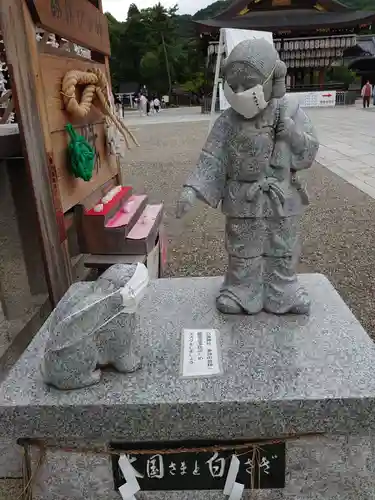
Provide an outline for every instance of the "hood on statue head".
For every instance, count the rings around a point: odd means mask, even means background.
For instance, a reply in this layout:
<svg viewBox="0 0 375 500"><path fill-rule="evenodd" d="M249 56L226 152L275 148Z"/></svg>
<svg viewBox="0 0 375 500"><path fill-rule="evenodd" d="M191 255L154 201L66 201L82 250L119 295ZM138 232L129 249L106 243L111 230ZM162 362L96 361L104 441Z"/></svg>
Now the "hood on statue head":
<svg viewBox="0 0 375 500"><path fill-rule="evenodd" d="M285 64L279 59L277 51L271 43L264 39L254 39L241 42L234 48L224 63L223 74L225 80L224 89L224 93L226 98L233 109L246 118L250 119L254 117L265 109L269 101L273 98L282 98L286 92L285 80L287 71Z"/></svg>

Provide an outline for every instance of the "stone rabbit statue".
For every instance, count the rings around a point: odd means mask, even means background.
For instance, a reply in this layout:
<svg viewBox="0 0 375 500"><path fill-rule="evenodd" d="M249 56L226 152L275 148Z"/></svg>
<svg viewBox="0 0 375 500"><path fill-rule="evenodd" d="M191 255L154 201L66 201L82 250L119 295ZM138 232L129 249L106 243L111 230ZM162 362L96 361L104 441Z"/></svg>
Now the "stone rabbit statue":
<svg viewBox="0 0 375 500"><path fill-rule="evenodd" d="M140 358L133 350L133 339L137 326L137 306L144 294L149 281L147 268L142 264L136 265L116 265L107 270L97 281L77 283L71 286L59 303L45 324L49 334L45 349L41 370L44 382L61 390L76 389L98 383L101 377L100 367L110 365L120 372L126 373L136 371L141 365Z"/></svg>
<svg viewBox="0 0 375 500"><path fill-rule="evenodd" d="M226 217L226 248L228 255L228 267L223 284L216 300L217 307L221 312L229 314L254 314L264 309L269 312L279 314L289 313L304 314L309 312L310 302L307 294L298 281L296 270L299 254L299 217L308 201L307 195L297 178L297 172L308 168L313 164L319 145L314 129L309 119L295 100L286 95L286 66L279 58L274 46L264 39L242 41L232 50L224 64L223 75L225 80L224 94L231 107L223 112L217 119L208 137L195 169L185 183L177 208L177 217L182 217L198 199L215 208L220 205Z"/></svg>

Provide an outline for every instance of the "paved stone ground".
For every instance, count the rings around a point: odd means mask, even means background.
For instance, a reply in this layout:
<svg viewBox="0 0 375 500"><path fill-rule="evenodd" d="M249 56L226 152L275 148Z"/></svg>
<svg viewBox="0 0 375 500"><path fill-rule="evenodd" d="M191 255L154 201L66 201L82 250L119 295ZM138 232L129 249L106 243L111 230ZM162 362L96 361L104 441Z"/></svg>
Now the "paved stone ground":
<svg viewBox="0 0 375 500"><path fill-rule="evenodd" d="M317 159L321 164L375 199L375 130L374 126L375 114L375 107L371 105L369 109L364 110L360 102L356 106L321 109L310 109L309 113L317 128L321 145Z"/></svg>

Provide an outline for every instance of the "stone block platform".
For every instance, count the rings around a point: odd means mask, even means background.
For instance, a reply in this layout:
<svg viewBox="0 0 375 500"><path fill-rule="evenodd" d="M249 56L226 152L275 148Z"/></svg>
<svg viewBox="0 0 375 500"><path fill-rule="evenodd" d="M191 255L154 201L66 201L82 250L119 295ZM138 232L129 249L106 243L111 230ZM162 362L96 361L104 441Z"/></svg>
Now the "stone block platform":
<svg viewBox="0 0 375 500"><path fill-rule="evenodd" d="M70 392L61 392L43 385L39 368L47 333L42 329L0 388L0 436L47 439L68 445L73 442L86 446L99 443L105 446L111 441L136 442L180 441L187 447L189 440L271 439L310 434L315 435L286 441L286 487L282 490L259 490L251 498L247 492L243 498L310 500L375 499L375 447L371 437L375 429L375 381L372 375L375 364L375 348L372 341L325 277L313 274L300 277L312 297L311 316L277 316L264 313L254 316L224 316L215 309L215 297L220 287L221 278L193 278L161 279L153 282L141 306L141 321L137 342L144 355L144 368L130 376L107 371L98 386ZM35 500L66 498L72 500L105 498L109 500L121 498L114 490L109 457L86 456L52 450L35 486ZM218 330L222 373L209 377L185 378L181 377L181 337L183 329L213 329ZM221 491L204 492L142 492L142 498L174 500L224 498Z"/></svg>

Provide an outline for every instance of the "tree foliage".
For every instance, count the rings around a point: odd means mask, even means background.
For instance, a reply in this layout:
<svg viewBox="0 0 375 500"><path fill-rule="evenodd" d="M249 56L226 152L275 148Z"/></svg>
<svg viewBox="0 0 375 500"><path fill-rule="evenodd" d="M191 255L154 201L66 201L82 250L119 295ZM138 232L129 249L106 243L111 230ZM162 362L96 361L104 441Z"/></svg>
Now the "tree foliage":
<svg viewBox="0 0 375 500"><path fill-rule="evenodd" d="M331 81L343 83L348 86L353 83L356 79L356 73L352 71L345 66L340 66L342 67L334 67L329 71L327 76Z"/></svg>
<svg viewBox="0 0 375 500"><path fill-rule="evenodd" d="M199 82L195 75L199 74L204 66L204 56L199 43L191 16L187 15L179 16L177 12L177 6L167 9L159 3L152 7L139 10L135 3L130 5L126 22L118 22L111 14L107 13L112 51L110 62L114 89L118 88L121 82L136 82L140 85L146 85L150 92L161 93L167 93L171 87L178 87L189 81ZM188 86L196 89L197 85L188 85Z"/></svg>
<svg viewBox="0 0 375 500"><path fill-rule="evenodd" d="M132 3L129 7L127 17L127 19L129 19L133 17L138 16L140 13L138 8L136 4Z"/></svg>
<svg viewBox="0 0 375 500"><path fill-rule="evenodd" d="M342 3L347 6L355 10L363 10L374 11L375 3L374 5L374 0L344 0Z"/></svg>
<svg viewBox="0 0 375 500"><path fill-rule="evenodd" d="M217 15L226 9L233 3L232 0L218 0L213 3L202 9L201 9L194 14L193 19L201 20L208 19Z"/></svg>

